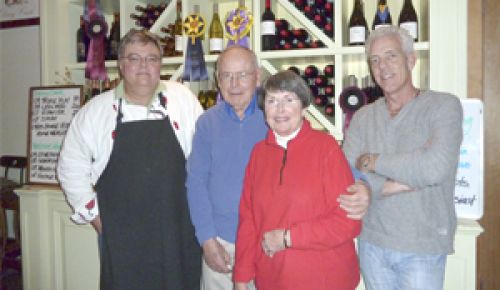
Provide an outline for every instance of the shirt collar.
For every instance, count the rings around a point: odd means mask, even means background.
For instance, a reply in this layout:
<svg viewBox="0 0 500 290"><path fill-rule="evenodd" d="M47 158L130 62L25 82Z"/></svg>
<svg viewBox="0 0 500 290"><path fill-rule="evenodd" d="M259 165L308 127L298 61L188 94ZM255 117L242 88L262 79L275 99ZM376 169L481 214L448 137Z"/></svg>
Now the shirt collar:
<svg viewBox="0 0 500 290"><path fill-rule="evenodd" d="M249 117L254 114L257 108L257 102L258 90L256 90L256 91L253 95L251 101L245 110L243 119L245 119ZM230 104L224 101L224 107L226 111L231 117L235 119L240 120L236 113Z"/></svg>
<svg viewBox="0 0 500 290"><path fill-rule="evenodd" d="M124 83L125 82L121 81L120 82L115 89L115 100L123 99L127 104L133 104L127 98L125 94ZM157 97L159 93L166 90L166 85L161 81L159 81L159 82L156 89L154 94L150 97L150 99L148 103L148 107L152 105L155 99L155 97Z"/></svg>

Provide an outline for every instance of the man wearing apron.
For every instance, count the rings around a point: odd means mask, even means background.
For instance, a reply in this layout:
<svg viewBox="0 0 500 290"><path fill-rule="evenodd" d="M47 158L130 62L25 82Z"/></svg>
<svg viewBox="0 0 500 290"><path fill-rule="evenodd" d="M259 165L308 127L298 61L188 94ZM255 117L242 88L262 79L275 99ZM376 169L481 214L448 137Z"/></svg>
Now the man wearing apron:
<svg viewBox="0 0 500 290"><path fill-rule="evenodd" d="M156 38L148 32L132 30L120 42L118 63L123 80L116 89L99 95L83 107L73 119L62 148L58 166L58 177L69 202L76 213L71 218L78 223L91 223L101 235L101 270L100 289L190 290L199 288L201 252L195 237L188 210L185 185L185 163L191 149L191 141L196 120L202 110L194 95L184 86L175 82L163 82L159 80L161 61L161 50Z"/></svg>

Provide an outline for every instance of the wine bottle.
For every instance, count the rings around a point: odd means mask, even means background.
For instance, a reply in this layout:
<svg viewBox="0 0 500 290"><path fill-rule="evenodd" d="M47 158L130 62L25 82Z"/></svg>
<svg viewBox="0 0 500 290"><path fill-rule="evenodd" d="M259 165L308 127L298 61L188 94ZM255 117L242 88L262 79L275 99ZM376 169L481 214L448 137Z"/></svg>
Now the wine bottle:
<svg viewBox="0 0 500 290"><path fill-rule="evenodd" d="M327 96L321 93L318 94L314 96L314 101L315 105L322 107L326 105L328 103L328 99Z"/></svg>
<svg viewBox="0 0 500 290"><path fill-rule="evenodd" d="M326 65L323 70L324 74L327 78L331 78L334 77L335 72L334 65L332 64L328 64L330 65Z"/></svg>
<svg viewBox="0 0 500 290"><path fill-rule="evenodd" d="M366 38L368 29L366 20L364 16L362 7L361 0L355 0L354 4L354 8L350 17L349 23L348 28L349 26L349 45L364 45Z"/></svg>
<svg viewBox="0 0 500 290"><path fill-rule="evenodd" d="M218 3L214 3L213 6L213 12L212 21L210 25L209 32L209 50L210 54L217 54L223 51L223 28L220 19L218 11Z"/></svg>
<svg viewBox="0 0 500 290"><path fill-rule="evenodd" d="M333 97L334 95L334 86L333 84L329 84L324 87L324 94L328 97Z"/></svg>
<svg viewBox="0 0 500 290"><path fill-rule="evenodd" d="M295 66L292 66L288 67L288 71L289 70L293 72L299 76L301 75L300 72L300 70Z"/></svg>
<svg viewBox="0 0 500 290"><path fill-rule="evenodd" d="M83 16L84 15L80 16L80 26L76 34L76 50L77 60L78 62L82 62L86 61L88 49L89 44L90 40L85 30L85 24Z"/></svg>
<svg viewBox="0 0 500 290"><path fill-rule="evenodd" d="M328 103L325 107L324 112L325 110L325 115L326 115L330 117L334 117L335 115L335 107L333 102L328 102Z"/></svg>
<svg viewBox="0 0 500 290"><path fill-rule="evenodd" d="M333 38L334 34L334 28L333 23L329 22L325 24L323 28L323 32L328 36L331 38Z"/></svg>
<svg viewBox="0 0 500 290"><path fill-rule="evenodd" d="M277 31L284 30L288 30L289 28L289 24L287 20L283 19L276 19L275 22L275 27Z"/></svg>
<svg viewBox="0 0 500 290"><path fill-rule="evenodd" d="M265 10L262 16L261 29L261 33L262 51L273 50L275 47L276 39L275 16L271 9L270 0L265 0Z"/></svg>
<svg viewBox="0 0 500 290"><path fill-rule="evenodd" d="M325 47L325 44L320 40L315 40L311 42L310 47L313 48L320 48Z"/></svg>
<svg viewBox="0 0 500 290"><path fill-rule="evenodd" d="M111 90L111 82L109 78L106 78L103 83L102 88L102 92L105 92Z"/></svg>
<svg viewBox="0 0 500 290"><path fill-rule="evenodd" d="M381 27L388 26L392 25L392 19L386 0L379 0L378 3L376 13L373 22L372 26L372 30L374 30Z"/></svg>
<svg viewBox="0 0 500 290"><path fill-rule="evenodd" d="M120 41L120 14L118 13L114 13L114 19L112 24L108 41L108 54L107 52L108 57L107 58L111 60L116 60L118 57L118 49Z"/></svg>
<svg viewBox="0 0 500 290"><path fill-rule="evenodd" d="M411 0L405 0L400 14L399 17L398 23L400 27L406 29L412 38L416 41L418 40L418 22L417 15Z"/></svg>
<svg viewBox="0 0 500 290"><path fill-rule="evenodd" d="M308 78L314 78L318 76L318 68L314 65L308 65L304 70L304 76Z"/></svg>
<svg viewBox="0 0 500 290"><path fill-rule="evenodd" d="M318 75L315 79L315 85L321 88L325 87L328 83L328 79L323 75Z"/></svg>
<svg viewBox="0 0 500 290"><path fill-rule="evenodd" d="M181 16L182 4L181 0L177 0L176 7L176 18L174 26L175 46L176 55L182 55L183 53L184 46L183 29L183 21Z"/></svg>

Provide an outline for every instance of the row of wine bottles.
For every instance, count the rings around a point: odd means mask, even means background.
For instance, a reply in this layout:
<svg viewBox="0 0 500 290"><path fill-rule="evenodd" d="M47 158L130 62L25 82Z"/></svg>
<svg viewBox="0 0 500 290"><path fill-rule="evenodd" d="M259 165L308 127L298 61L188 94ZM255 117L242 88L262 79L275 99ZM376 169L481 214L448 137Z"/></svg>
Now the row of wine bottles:
<svg viewBox="0 0 500 290"><path fill-rule="evenodd" d="M108 79L104 80L105 81L99 80L93 80L87 79L84 88L84 93L85 97L84 102L88 101L94 97L106 91L113 89L117 86L121 79L117 78L112 80Z"/></svg>
<svg viewBox="0 0 500 290"><path fill-rule="evenodd" d="M369 32L367 22L364 15L362 0L355 0L353 10L349 20L349 45L362 45L364 44ZM412 37L416 42L418 39L418 18L415 9L411 0L404 0L404 3L398 19L398 25L407 30ZM385 26L389 26L393 24L392 17L386 0L378 0L377 10L372 25L372 30Z"/></svg>
<svg viewBox="0 0 500 290"><path fill-rule="evenodd" d="M106 60L117 59L118 53L118 48L120 40L120 17L119 13L114 13L113 20L110 31L109 35L105 36L104 55ZM86 24L83 14L80 18L80 26L77 31L76 36L76 57L78 62L82 62L86 61L90 44L90 39L86 31Z"/></svg>
<svg viewBox="0 0 500 290"><path fill-rule="evenodd" d="M303 71L295 66L291 66L287 68L302 77L309 86L313 97L313 102L316 107L323 110L323 112L326 116L334 118L335 112L334 99L335 89L334 82L335 72L334 74L335 68L333 64L328 64L320 71L317 66L313 65L306 66Z"/></svg>

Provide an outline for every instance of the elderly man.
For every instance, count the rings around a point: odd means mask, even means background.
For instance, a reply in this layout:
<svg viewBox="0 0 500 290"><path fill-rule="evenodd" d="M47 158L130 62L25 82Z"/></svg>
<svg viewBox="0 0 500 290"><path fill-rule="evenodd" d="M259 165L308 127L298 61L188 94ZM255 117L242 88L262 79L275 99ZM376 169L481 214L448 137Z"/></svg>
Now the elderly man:
<svg viewBox="0 0 500 290"><path fill-rule="evenodd" d="M185 185L185 160L189 156L196 118L203 112L201 107L189 89L177 82L160 82L161 50L158 39L147 31L130 30L120 42L118 64L123 80L116 89L97 96L82 108L72 121L63 145L58 166L58 176L69 203L74 210L73 220L78 223L91 223L102 236L101 253L101 289L144 289L153 290L182 289L187 290L198 289L201 266L201 254L189 216Z"/></svg>
<svg viewBox="0 0 500 290"><path fill-rule="evenodd" d="M382 89L385 97L359 110L354 116L347 133L343 148L349 161L364 172L372 188L373 196L368 213L364 218L359 245L360 266L367 290L390 289L420 289L433 290L442 289L447 254L453 252L453 242L456 225L454 205L454 185L462 134L462 109L458 98L449 94L417 89L412 82L411 73L416 61L412 39L405 30L394 27L373 30L366 44L366 56L374 79Z"/></svg>
<svg viewBox="0 0 500 290"><path fill-rule="evenodd" d="M201 116L196 125L196 131L193 141L193 152L188 160L187 166L188 174L187 183L190 211L198 240L203 247L202 290L233 289L231 270L234 262L234 247L238 222L238 210L242 189L244 173L253 147L258 141L264 139L268 129L262 112L257 105L258 86L260 82L261 74L255 54L249 49L238 46L230 46L218 57L216 74L220 92L224 100ZM341 207L345 208L351 218L360 219L368 208L369 190L361 181L346 189L350 193L340 196Z"/></svg>

